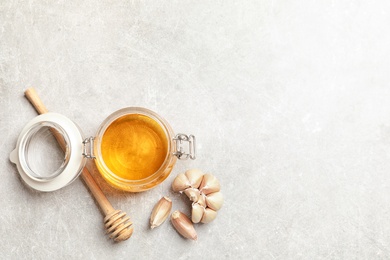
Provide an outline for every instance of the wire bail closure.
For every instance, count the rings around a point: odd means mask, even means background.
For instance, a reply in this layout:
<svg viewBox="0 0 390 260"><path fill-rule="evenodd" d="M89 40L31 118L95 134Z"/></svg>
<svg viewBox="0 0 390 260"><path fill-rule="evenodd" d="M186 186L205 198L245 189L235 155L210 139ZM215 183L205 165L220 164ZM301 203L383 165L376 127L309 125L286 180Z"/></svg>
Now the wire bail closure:
<svg viewBox="0 0 390 260"><path fill-rule="evenodd" d="M90 159L94 159L97 158L93 155L94 145L94 137L91 137L84 139L83 144L83 151L82 155L86 158ZM89 146L89 150L87 153L87 146Z"/></svg>
<svg viewBox="0 0 390 260"><path fill-rule="evenodd" d="M194 135L188 135L180 133L173 138L176 144L176 148L174 153L173 154L178 157L177 158L182 160L186 160L189 158L193 160L196 159L196 148L195 143L196 145L196 140ZM187 149L183 148L183 143L188 143Z"/></svg>

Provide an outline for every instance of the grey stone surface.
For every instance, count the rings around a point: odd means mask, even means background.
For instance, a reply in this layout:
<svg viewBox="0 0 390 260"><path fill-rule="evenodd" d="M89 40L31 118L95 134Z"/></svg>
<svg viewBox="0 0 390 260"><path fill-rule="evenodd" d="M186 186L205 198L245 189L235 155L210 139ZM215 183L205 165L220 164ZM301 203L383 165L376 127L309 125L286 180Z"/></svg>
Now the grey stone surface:
<svg viewBox="0 0 390 260"><path fill-rule="evenodd" d="M1 259L310 259L390 259L390 176L390 66L389 1L148 1L4 1L0 1L0 197ZM154 110L167 119L175 131L195 134L198 141L198 160L178 162L171 176L156 189L136 194L119 192L109 187L90 164L92 172L114 206L127 212L134 222L135 230L131 240L116 245L105 238L100 211L80 179L55 193L34 192L23 184L8 157L22 128L36 113L23 95L23 90L34 85L49 109L68 116L82 128L86 136L93 135L104 118L116 110L128 106L142 106ZM183 240L168 221L152 232L148 227L148 218L154 204L162 195L170 195L176 208L189 213L188 202L181 196L170 191L170 184L176 174L194 167L213 173L220 179L226 202L216 220L208 225L197 225L198 242Z"/></svg>

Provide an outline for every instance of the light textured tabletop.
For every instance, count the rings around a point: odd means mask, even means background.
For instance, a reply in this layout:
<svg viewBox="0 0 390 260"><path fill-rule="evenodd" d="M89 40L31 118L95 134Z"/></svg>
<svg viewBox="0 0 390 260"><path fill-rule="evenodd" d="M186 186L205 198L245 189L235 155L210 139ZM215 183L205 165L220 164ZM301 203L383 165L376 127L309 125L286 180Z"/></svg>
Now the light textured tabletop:
<svg viewBox="0 0 390 260"><path fill-rule="evenodd" d="M0 198L0 259L326 259L390 259L390 66L389 1L149 1L5 1L0 2ZM168 121L176 132L192 133L197 137L198 158L193 161L179 161L166 181L152 190L140 193L124 193L111 188L99 175L93 165L89 165L92 173L115 208L127 211L134 224L134 233L130 240L116 244L105 237L102 214L81 179L62 189L49 193L33 191L22 182L9 156L24 125L37 115L22 93L30 86L35 87L49 110L63 114L78 124L86 136L94 135L102 121L111 113L123 107L140 106L154 110ZM195 225L198 235L198 241L185 240L177 234L169 221L151 231L148 224L151 210L160 197L166 195L173 199L173 208L188 214L191 208L186 198L171 191L171 183L177 174L191 168L198 168L216 175L221 183L226 202L213 223Z"/></svg>

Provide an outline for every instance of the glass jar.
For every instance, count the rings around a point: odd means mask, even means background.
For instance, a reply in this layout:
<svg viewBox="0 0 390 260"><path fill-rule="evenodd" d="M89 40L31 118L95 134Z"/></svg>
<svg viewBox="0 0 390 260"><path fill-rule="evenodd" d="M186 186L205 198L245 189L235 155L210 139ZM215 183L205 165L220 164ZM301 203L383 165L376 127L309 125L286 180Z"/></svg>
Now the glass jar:
<svg viewBox="0 0 390 260"><path fill-rule="evenodd" d="M179 134L175 135L168 122L156 113L145 108L137 107L129 107L117 111L106 118L99 127L95 137L84 138L76 124L64 116L56 113L47 113L36 117L26 125L19 136L16 148L11 152L10 160L15 163L22 178L32 188L43 191L50 191L58 189L69 184L78 177L86 163L86 159L93 159L101 175L109 184L118 189L133 192L145 191L158 185L168 177L178 159L195 159L195 137L191 135ZM53 136L56 138L62 149L55 149ZM48 142L49 137L53 140Z"/></svg>

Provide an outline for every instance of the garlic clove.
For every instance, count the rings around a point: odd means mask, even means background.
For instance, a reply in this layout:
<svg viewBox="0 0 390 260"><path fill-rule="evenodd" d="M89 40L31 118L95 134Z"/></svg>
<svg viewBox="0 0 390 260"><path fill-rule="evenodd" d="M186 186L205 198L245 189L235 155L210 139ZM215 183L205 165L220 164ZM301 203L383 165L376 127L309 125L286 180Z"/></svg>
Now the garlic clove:
<svg viewBox="0 0 390 260"><path fill-rule="evenodd" d="M199 223L201 220L204 213L205 208L197 203L193 203L192 208L192 212L191 219L193 223Z"/></svg>
<svg viewBox="0 0 390 260"><path fill-rule="evenodd" d="M220 191L220 186L219 182L216 177L211 174L208 173L204 175L203 178L202 182L199 188L200 191L206 195L210 193L216 192Z"/></svg>
<svg viewBox="0 0 390 260"><path fill-rule="evenodd" d="M217 211L222 207L223 203L223 196L221 192L213 192L215 193L211 193L206 196L206 204L207 206L215 211Z"/></svg>
<svg viewBox="0 0 390 260"><path fill-rule="evenodd" d="M212 221L216 218L217 214L217 212L209 208L206 208L204 211L203 218L202 216L201 222L204 223L208 223Z"/></svg>
<svg viewBox="0 0 390 260"><path fill-rule="evenodd" d="M197 169L190 169L185 172L185 174L188 179L190 183L191 187L195 188L199 188L200 185L202 181L204 173L201 171Z"/></svg>
<svg viewBox="0 0 390 260"><path fill-rule="evenodd" d="M206 202L205 195L201 193L198 199L197 203L203 207L205 208L206 206Z"/></svg>
<svg viewBox="0 0 390 260"><path fill-rule="evenodd" d="M161 225L166 219L169 215L172 207L172 201L167 197L162 197L154 207L151 214L150 221L151 229L152 229Z"/></svg>
<svg viewBox="0 0 390 260"><path fill-rule="evenodd" d="M193 240L197 240L197 234L191 221L187 216L179 211L178 212L177 210L172 213L171 218L171 222L179 234L181 234L183 237L188 238Z"/></svg>
<svg viewBox="0 0 390 260"><path fill-rule="evenodd" d="M178 192L184 191L186 189L190 187L190 183L188 179L185 174L181 173L177 175L177 176L174 180L172 184L172 187L173 191Z"/></svg>
<svg viewBox="0 0 390 260"><path fill-rule="evenodd" d="M199 198L200 194L200 191L198 189L194 188L187 188L184 192L187 196L192 202L197 202Z"/></svg>

